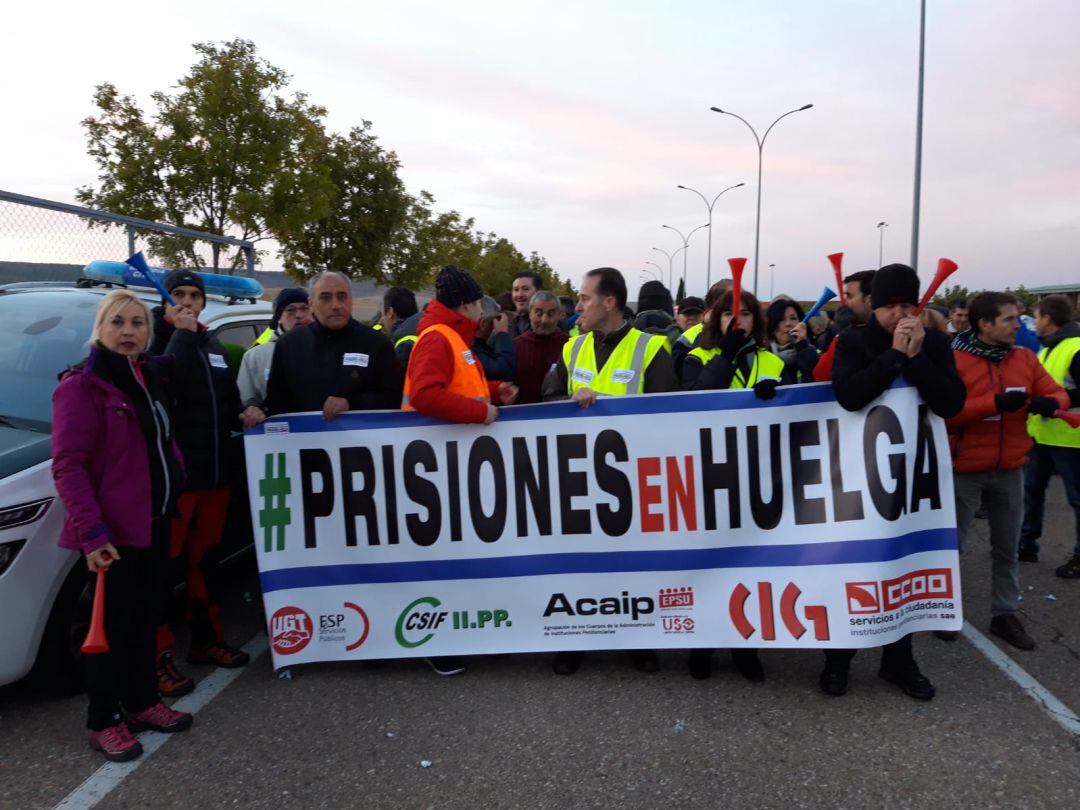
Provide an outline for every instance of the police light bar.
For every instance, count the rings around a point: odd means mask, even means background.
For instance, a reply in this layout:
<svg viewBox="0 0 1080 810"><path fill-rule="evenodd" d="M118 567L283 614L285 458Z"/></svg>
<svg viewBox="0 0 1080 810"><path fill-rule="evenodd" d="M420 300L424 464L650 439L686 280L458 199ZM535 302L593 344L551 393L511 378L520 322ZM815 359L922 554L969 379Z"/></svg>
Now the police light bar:
<svg viewBox="0 0 1080 810"><path fill-rule="evenodd" d="M250 277L198 272L204 281L206 294L230 298L257 299L263 295L264 289L258 281ZM150 282L125 262L101 261L94 261L85 266L82 276L96 281L133 287L154 289ZM170 269L152 267L148 270L159 282L163 282Z"/></svg>

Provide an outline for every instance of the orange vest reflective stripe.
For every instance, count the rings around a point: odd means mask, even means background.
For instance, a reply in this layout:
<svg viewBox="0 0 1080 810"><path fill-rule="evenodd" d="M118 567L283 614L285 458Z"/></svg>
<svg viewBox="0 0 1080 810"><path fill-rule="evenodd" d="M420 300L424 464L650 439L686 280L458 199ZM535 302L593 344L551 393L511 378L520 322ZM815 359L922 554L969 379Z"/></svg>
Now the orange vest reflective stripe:
<svg viewBox="0 0 1080 810"><path fill-rule="evenodd" d="M429 333L439 332L450 344L454 360L454 369L452 378L447 388L448 393L490 402L490 394L488 384L481 365L459 334L446 324L435 324L425 329L420 335L411 357L416 357L415 351ZM401 410L415 410L410 403L411 376L407 370ZM413 368L411 361L409 371Z"/></svg>

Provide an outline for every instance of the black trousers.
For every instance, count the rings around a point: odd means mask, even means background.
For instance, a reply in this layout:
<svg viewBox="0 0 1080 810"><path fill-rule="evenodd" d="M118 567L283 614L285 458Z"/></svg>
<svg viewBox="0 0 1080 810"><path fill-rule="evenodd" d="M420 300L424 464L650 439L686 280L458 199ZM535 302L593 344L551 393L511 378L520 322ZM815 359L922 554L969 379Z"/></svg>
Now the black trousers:
<svg viewBox="0 0 1080 810"><path fill-rule="evenodd" d="M913 660L912 639L911 633L896 641L883 646L881 664L885 668L900 667ZM857 651L852 649L826 649L824 652L827 664L849 664Z"/></svg>
<svg viewBox="0 0 1080 810"><path fill-rule="evenodd" d="M120 722L124 711L137 714L159 702L156 673L156 627L166 583L170 522L166 519L153 521L152 530L152 547L143 549L126 547L117 548L121 558L113 562L106 575L105 627L109 650L104 653L84 656L84 680L89 702L87 728L98 732ZM92 589L97 574L90 574Z"/></svg>

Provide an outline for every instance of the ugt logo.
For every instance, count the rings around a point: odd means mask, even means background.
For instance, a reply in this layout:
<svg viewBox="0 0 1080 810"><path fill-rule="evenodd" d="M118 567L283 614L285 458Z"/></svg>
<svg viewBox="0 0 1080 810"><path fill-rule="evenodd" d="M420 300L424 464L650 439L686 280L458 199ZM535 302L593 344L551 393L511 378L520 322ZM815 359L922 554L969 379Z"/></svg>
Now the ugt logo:
<svg viewBox="0 0 1080 810"><path fill-rule="evenodd" d="M794 639L799 640L807 629L797 615L796 605L802 592L794 583L789 582L780 598L779 609L783 625ZM760 638L765 641L776 640L776 634L772 582L757 582ZM736 629L744 639L749 639L758 629L751 624L746 615L746 603L752 592L740 582L734 589L729 601L729 612ZM803 608L803 615L812 625L815 639L819 641L829 641L829 631L827 609L825 605L810 605Z"/></svg>
<svg viewBox="0 0 1080 810"><path fill-rule="evenodd" d="M279 609L271 616L270 627L270 636L273 650L281 655L291 655L299 652L307 646L313 635L313 624L311 618L303 609L293 606L287 606Z"/></svg>

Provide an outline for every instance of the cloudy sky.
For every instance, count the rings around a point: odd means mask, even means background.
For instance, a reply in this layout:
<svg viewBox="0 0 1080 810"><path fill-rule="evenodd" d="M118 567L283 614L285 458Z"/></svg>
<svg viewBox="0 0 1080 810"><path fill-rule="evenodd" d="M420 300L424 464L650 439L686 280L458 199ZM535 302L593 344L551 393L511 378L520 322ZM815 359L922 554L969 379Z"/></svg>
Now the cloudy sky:
<svg viewBox="0 0 1080 810"><path fill-rule="evenodd" d="M409 189L432 191L440 208L456 208L528 251L537 250L575 283L585 269L602 264L622 268L635 288L648 261L668 262L653 246L674 252L683 241L663 224L687 231L708 221L705 205L679 183L713 194L745 181L718 202L713 219L713 279L733 256L753 256L757 149L751 133L737 119L709 111L713 105L739 113L762 131L777 115L811 102L813 109L790 116L773 129L765 145L759 293L769 296L769 264L775 264L775 289L812 299L831 278L825 254L844 251L846 271L877 266L880 221L885 221L885 262L910 259L918 35L917 0L712 0L708 2L318 2L188 2L173 11L143 3L20 5L5 12L8 32L22 32L0 50L4 125L0 133L0 189L72 202L74 188L96 179L81 127L95 85L107 80L142 99L173 84L194 61L191 42L242 37L255 41L263 57L293 74L293 86L329 108L328 125L342 131L367 118L385 146L398 152ZM1073 88L1080 73L1080 5L1071 0L929 0L920 262L925 272L943 255L961 264L956 280L973 287L1080 282L1080 98ZM707 231L694 235L687 256L690 291L705 288Z"/></svg>

